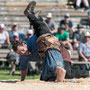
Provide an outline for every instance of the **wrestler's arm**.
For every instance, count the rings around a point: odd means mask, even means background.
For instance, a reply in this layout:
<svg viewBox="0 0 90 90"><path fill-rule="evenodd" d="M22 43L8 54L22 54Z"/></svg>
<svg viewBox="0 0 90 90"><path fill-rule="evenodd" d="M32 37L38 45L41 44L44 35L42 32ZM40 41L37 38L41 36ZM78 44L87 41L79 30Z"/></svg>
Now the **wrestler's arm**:
<svg viewBox="0 0 90 90"><path fill-rule="evenodd" d="M21 70L21 81L24 81L27 74L28 69L24 69L26 70Z"/></svg>

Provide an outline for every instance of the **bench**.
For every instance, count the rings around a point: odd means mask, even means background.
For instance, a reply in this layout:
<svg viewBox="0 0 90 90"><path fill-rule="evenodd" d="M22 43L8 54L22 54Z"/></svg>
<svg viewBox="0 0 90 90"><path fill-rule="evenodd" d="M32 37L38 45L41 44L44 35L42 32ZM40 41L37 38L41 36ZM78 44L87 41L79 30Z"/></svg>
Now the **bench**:
<svg viewBox="0 0 90 90"><path fill-rule="evenodd" d="M2 63L1 67L2 66L6 66L4 64L4 62L8 62L7 61L6 57L9 52L9 49L0 49L0 60Z"/></svg>
<svg viewBox="0 0 90 90"><path fill-rule="evenodd" d="M71 54L72 64L90 64L90 62L80 61L79 60L79 54L77 50L73 50L72 52L71 50Z"/></svg>
<svg viewBox="0 0 90 90"><path fill-rule="evenodd" d="M36 7L42 8L42 7L46 8L44 7L54 7L65 8L63 7L69 8L67 7L73 8L73 6L70 6L74 3L72 2L62 1L56 0L52 1L48 1L44 0L45 1L41 0L43 1L37 1L37 6ZM21 2L17 1L9 1L6 3L7 7L26 7L29 2L30 1L19 1ZM69 5L68 6L68 4L69 4Z"/></svg>

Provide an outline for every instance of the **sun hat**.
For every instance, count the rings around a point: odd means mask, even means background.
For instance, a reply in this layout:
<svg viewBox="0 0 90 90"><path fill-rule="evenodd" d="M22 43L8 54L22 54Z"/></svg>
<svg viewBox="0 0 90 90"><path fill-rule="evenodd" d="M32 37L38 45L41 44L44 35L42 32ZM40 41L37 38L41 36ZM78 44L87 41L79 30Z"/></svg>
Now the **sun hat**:
<svg viewBox="0 0 90 90"><path fill-rule="evenodd" d="M90 33L85 31L82 33L83 38L84 37L90 37Z"/></svg>
<svg viewBox="0 0 90 90"><path fill-rule="evenodd" d="M52 18L52 13L48 13L46 17L48 18Z"/></svg>

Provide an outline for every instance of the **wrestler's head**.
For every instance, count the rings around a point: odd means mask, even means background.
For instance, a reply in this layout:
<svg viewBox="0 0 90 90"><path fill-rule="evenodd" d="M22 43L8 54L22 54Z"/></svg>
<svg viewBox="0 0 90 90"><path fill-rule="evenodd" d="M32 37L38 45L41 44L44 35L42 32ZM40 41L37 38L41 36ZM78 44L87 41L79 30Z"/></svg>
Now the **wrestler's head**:
<svg viewBox="0 0 90 90"><path fill-rule="evenodd" d="M29 53L27 45L23 42L19 41L16 41L14 42L12 47L15 52L22 55L28 55L30 52Z"/></svg>

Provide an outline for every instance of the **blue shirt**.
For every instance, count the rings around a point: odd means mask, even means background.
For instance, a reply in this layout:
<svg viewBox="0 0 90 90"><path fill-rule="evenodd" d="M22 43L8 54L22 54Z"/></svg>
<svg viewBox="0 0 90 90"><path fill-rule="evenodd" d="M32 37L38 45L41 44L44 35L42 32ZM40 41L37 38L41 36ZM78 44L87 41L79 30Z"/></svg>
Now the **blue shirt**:
<svg viewBox="0 0 90 90"><path fill-rule="evenodd" d="M86 57L90 57L90 42L89 40L88 45L87 45L83 42L81 42L78 48L78 50L82 52Z"/></svg>
<svg viewBox="0 0 90 90"><path fill-rule="evenodd" d="M72 28L73 26L73 25L72 21L70 21L67 23L65 23L65 20L61 20L60 25L60 26L63 25L68 25L69 28Z"/></svg>
<svg viewBox="0 0 90 90"><path fill-rule="evenodd" d="M37 37L38 36L34 35L28 39L25 43L26 43L30 52L33 53L36 51L37 51Z"/></svg>

